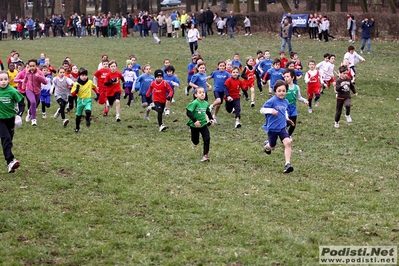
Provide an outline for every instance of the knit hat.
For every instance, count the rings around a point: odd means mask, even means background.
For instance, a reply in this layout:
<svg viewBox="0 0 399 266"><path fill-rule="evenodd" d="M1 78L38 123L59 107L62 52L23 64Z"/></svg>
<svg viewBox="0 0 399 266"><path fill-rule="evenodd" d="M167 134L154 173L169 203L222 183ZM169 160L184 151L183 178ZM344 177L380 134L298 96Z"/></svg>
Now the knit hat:
<svg viewBox="0 0 399 266"><path fill-rule="evenodd" d="M162 70L161 69L157 69L156 71L155 69L154 76L155 77L162 76L163 78L163 74L164 74Z"/></svg>
<svg viewBox="0 0 399 266"><path fill-rule="evenodd" d="M87 76L88 75L88 71L86 69L82 68L80 68L78 74L79 72L79 76L82 75L86 75Z"/></svg>

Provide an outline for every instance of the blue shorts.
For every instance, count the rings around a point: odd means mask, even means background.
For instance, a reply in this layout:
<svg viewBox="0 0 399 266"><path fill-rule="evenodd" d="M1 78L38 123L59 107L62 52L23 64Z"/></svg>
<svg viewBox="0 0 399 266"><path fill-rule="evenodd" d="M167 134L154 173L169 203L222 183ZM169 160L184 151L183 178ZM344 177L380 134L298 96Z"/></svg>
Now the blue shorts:
<svg viewBox="0 0 399 266"><path fill-rule="evenodd" d="M50 104L51 102L51 97L50 95L46 96L42 96L41 94L40 98L40 102L44 102L46 104Z"/></svg>
<svg viewBox="0 0 399 266"><path fill-rule="evenodd" d="M218 98L222 101L220 102L223 103L224 96L224 92L220 92L214 91L214 95L215 99L219 99Z"/></svg>
<svg viewBox="0 0 399 266"><path fill-rule="evenodd" d="M288 115L289 117L296 116L297 116L297 107L296 103L292 104L289 104L287 109Z"/></svg>
<svg viewBox="0 0 399 266"><path fill-rule="evenodd" d="M152 97L146 97L145 95L141 95L142 103L146 103L145 102L149 104L152 103Z"/></svg>
<svg viewBox="0 0 399 266"><path fill-rule="evenodd" d="M275 147L277 142L277 138L279 137L282 142L285 138L291 138L286 129L287 128L282 128L280 132L269 132L267 133L268 135L269 146L271 147Z"/></svg>

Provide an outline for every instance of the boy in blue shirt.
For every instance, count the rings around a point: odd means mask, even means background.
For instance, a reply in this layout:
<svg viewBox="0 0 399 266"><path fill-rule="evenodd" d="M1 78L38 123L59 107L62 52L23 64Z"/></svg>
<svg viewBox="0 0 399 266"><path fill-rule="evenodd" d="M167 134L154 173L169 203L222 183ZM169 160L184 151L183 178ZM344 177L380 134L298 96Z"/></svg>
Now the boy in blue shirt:
<svg viewBox="0 0 399 266"><path fill-rule="evenodd" d="M277 58L273 60L273 62L272 67L266 72L263 78L263 84L265 84L267 80L271 79L270 80L269 85L269 99L273 96L272 89L273 87L274 89L274 84L279 80L284 80L283 76L284 70L285 69L280 68L280 63L281 63L280 59Z"/></svg>
<svg viewBox="0 0 399 266"><path fill-rule="evenodd" d="M167 65L169 66L165 67L163 79L168 82L174 93L175 85L176 87L180 86L180 82L176 75L174 74L175 72L175 68L171 65ZM171 100L167 100L166 102L165 109L164 111L166 116L169 116L170 114L170 108L171 102L174 102L173 97Z"/></svg>
<svg viewBox="0 0 399 266"><path fill-rule="evenodd" d="M260 110L260 113L265 115L266 123L263 127L268 135L268 141L264 141L264 150L266 154L271 154L271 151L274 150L277 143L277 138L279 137L285 147L285 151L284 151L286 163L284 169L284 173L291 173L294 169L290 163L291 153L291 144L292 140L289 134L286 129L287 122L294 126L294 122L288 118L288 114L287 110L288 106L288 100L285 99L288 89L288 85L285 81L279 80L274 85L274 89L275 95L266 102Z"/></svg>

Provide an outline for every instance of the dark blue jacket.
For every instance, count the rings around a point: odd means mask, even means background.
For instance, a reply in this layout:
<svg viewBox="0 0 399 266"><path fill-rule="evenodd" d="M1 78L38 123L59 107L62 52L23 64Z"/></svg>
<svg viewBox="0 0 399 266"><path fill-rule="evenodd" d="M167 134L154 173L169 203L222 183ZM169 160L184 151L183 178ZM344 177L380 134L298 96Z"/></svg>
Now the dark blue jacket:
<svg viewBox="0 0 399 266"><path fill-rule="evenodd" d="M370 28L374 26L374 21L362 21L361 25L362 31L362 38L367 39L369 39L371 37Z"/></svg>
<svg viewBox="0 0 399 266"><path fill-rule="evenodd" d="M227 26L228 24L229 26L234 28L235 27L237 23L237 19L236 19L235 15L229 15L227 18L226 22Z"/></svg>

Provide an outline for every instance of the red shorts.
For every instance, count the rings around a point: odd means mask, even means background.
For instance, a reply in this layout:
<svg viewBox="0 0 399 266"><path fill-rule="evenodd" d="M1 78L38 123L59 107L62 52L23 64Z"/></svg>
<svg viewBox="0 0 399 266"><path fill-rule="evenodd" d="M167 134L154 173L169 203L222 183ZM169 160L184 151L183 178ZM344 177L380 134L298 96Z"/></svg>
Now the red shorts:
<svg viewBox="0 0 399 266"><path fill-rule="evenodd" d="M247 90L254 87L254 80L244 80L243 83L244 88L243 89Z"/></svg>
<svg viewBox="0 0 399 266"><path fill-rule="evenodd" d="M308 83L308 87L307 91L308 99L312 99L313 98L313 94L320 94L320 83L316 82L312 83Z"/></svg>
<svg viewBox="0 0 399 266"><path fill-rule="evenodd" d="M327 88L329 88L331 84L335 82L336 81L334 77L333 77L329 80L323 82L325 83Z"/></svg>

